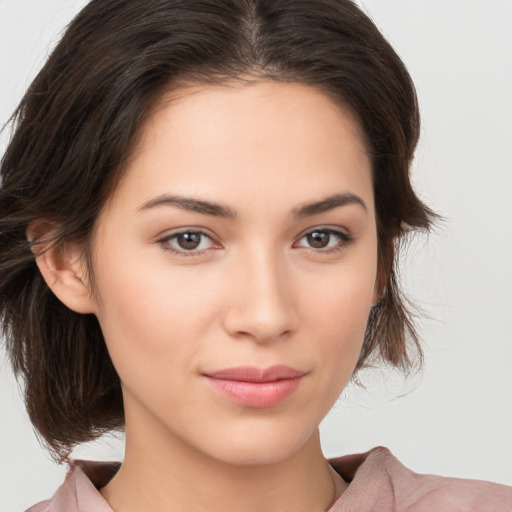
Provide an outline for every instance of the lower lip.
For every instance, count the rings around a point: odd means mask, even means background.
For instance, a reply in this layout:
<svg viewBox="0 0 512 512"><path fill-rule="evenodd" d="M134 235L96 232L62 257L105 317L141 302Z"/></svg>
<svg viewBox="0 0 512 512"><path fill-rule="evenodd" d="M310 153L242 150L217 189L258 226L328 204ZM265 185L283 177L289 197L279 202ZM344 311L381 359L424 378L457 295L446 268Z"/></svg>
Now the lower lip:
<svg viewBox="0 0 512 512"><path fill-rule="evenodd" d="M254 408L270 408L278 405L295 392L300 384L302 377L298 377L267 382L252 382L222 379L210 377L206 377L211 387L218 392L235 403L242 406Z"/></svg>

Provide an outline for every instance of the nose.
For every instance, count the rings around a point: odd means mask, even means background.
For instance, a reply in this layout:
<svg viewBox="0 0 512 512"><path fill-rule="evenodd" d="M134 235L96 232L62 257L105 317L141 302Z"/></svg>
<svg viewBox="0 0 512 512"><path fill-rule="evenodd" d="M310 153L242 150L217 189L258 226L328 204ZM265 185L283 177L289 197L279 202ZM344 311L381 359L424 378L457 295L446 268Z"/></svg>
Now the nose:
<svg viewBox="0 0 512 512"><path fill-rule="evenodd" d="M228 287L231 289L229 304L224 312L223 319L224 329L231 335L238 338L249 338L261 343L271 342L291 334L297 327L298 320L293 299L293 283L286 269L286 265L269 252L265 254L254 254L248 258L240 258L240 264L231 269Z"/></svg>

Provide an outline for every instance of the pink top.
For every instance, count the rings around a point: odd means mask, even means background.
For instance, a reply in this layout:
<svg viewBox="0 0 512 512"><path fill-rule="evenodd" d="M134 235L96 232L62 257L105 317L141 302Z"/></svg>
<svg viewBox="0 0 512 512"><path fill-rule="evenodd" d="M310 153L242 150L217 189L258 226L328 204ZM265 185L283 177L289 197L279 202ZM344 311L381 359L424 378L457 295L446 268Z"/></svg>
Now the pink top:
<svg viewBox="0 0 512 512"><path fill-rule="evenodd" d="M512 487L482 481L443 477L415 473L404 467L386 448L378 447L365 453L341 457L330 461L335 470L350 484L343 494L327 512L505 512L512 512ZM84 461L76 461L71 464L64 483L59 488L53 497L30 508L25 512L114 512L97 490L106 485L116 472L121 464Z"/></svg>

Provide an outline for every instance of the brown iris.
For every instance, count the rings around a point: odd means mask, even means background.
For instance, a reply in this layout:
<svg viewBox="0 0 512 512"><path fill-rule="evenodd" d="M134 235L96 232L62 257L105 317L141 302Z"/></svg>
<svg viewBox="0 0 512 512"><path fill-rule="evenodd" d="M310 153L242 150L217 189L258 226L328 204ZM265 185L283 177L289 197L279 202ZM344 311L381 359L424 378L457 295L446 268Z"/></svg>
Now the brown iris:
<svg viewBox="0 0 512 512"><path fill-rule="evenodd" d="M319 231L315 231L306 235L308 243L311 247L319 249L324 248L329 244L331 234L327 232Z"/></svg>
<svg viewBox="0 0 512 512"><path fill-rule="evenodd" d="M177 234L176 239L179 247L185 250L192 250L197 248L200 244L202 235L200 233L190 232L185 233Z"/></svg>

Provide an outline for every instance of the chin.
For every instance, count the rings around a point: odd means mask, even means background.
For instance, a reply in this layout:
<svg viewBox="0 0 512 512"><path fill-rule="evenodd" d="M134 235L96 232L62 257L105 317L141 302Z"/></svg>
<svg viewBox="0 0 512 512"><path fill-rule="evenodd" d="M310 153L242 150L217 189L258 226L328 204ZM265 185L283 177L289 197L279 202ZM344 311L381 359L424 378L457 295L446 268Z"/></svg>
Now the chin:
<svg viewBox="0 0 512 512"><path fill-rule="evenodd" d="M245 449L244 447L230 451L221 455L223 462L230 465L240 467L245 467L266 466L280 463L291 458L299 450L287 450L282 447L253 447Z"/></svg>
<svg viewBox="0 0 512 512"><path fill-rule="evenodd" d="M297 430L292 434L289 432L278 432L265 429L264 431L252 432L251 435L242 435L232 436L223 443L216 443L214 449L210 452L213 457L226 463L235 466L247 467L248 466L259 466L276 464L290 459L297 455L309 444L319 437L314 433L298 435Z"/></svg>

